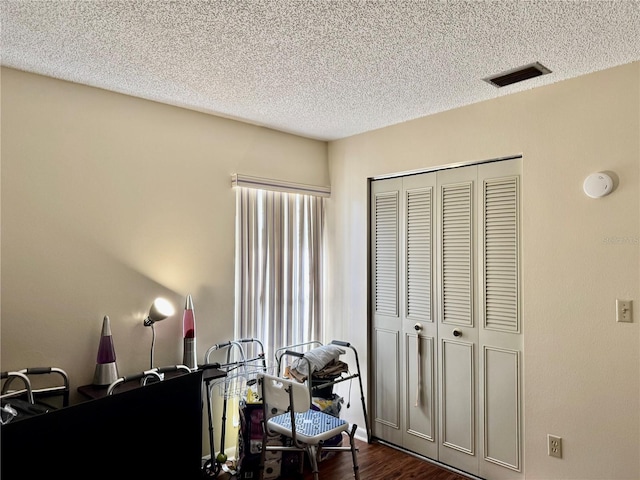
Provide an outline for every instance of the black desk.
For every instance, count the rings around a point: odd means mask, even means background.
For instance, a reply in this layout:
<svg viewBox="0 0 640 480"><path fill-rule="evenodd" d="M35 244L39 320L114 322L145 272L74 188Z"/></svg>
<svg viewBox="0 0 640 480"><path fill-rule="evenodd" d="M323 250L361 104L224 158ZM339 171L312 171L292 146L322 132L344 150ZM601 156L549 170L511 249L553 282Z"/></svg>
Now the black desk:
<svg viewBox="0 0 640 480"><path fill-rule="evenodd" d="M103 386L90 384L77 387L77 391L88 399L95 399L102 398L107 396L108 385ZM224 371L214 367L202 369L202 377L203 381L209 381L213 379L225 377L228 374ZM129 381L118 386L114 393L118 393L135 389L140 387L140 382ZM183 371L180 370L163 373L166 380L178 376L187 374Z"/></svg>
<svg viewBox="0 0 640 480"><path fill-rule="evenodd" d="M8 423L0 429L0 442L1 450L0 475L2 479L29 478L41 471L48 477L61 476L68 480L119 478L125 473L131 478L178 478L182 480L201 479L202 437L203 380L205 371L198 370L136 388ZM217 369L209 369L208 375L218 375Z"/></svg>

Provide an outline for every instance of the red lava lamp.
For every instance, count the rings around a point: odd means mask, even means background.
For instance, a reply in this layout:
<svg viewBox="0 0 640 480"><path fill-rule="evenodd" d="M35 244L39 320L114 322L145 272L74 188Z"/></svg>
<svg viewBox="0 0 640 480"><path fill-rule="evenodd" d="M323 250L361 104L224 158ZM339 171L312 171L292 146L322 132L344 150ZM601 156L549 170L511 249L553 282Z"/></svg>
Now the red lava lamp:
<svg viewBox="0 0 640 480"><path fill-rule="evenodd" d="M193 370L197 369L197 365L195 324L195 316L191 294L186 297L185 307L183 315L183 364Z"/></svg>

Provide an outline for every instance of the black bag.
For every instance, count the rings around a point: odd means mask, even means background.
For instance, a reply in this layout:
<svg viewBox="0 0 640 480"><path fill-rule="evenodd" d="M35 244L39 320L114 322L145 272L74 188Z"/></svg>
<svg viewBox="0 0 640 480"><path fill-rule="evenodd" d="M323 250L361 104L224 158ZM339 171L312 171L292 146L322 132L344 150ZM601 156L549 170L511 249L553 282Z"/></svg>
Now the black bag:
<svg viewBox="0 0 640 480"><path fill-rule="evenodd" d="M2 422L7 423L10 421L16 421L24 418L49 412L52 409L49 406L37 403L33 404L25 400L18 398L10 398L2 402Z"/></svg>

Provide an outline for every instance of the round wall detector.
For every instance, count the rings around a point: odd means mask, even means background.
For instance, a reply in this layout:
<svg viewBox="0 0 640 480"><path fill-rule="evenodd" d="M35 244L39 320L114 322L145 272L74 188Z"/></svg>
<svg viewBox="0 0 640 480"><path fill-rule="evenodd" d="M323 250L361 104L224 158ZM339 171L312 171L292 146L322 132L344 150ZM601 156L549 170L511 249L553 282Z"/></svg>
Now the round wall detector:
<svg viewBox="0 0 640 480"><path fill-rule="evenodd" d="M592 198L599 198L609 194L613 188L613 180L608 174L601 172L589 175L584 181L583 188L586 195Z"/></svg>

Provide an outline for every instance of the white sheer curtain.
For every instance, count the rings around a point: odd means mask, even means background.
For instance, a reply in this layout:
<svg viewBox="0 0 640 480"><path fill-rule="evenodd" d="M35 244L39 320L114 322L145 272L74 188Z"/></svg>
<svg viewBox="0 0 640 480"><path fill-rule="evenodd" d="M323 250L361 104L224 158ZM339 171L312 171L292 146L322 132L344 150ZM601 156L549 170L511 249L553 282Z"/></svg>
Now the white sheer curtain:
<svg viewBox="0 0 640 480"><path fill-rule="evenodd" d="M237 188L236 215L236 338L257 338L264 344L267 361L272 360L276 349L288 345L321 339L323 254L324 203L321 197L244 188Z"/></svg>

